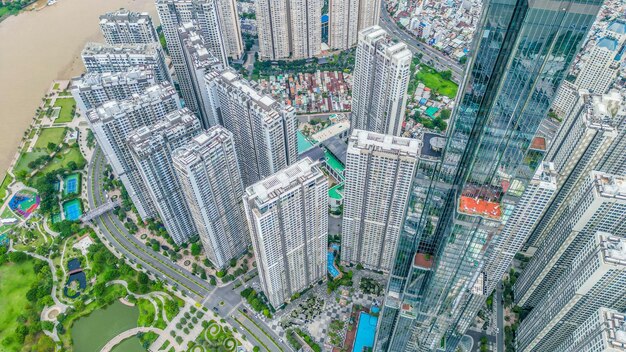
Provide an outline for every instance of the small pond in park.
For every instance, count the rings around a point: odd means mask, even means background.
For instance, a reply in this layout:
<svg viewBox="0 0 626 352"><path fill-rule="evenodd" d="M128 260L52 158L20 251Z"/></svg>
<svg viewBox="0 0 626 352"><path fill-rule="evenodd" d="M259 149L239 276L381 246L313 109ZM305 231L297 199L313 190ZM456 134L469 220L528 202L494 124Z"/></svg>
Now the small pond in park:
<svg viewBox="0 0 626 352"><path fill-rule="evenodd" d="M68 267L69 278L64 288L64 296L71 298L75 298L79 296L81 292L85 290L86 286L86 274L82 270L80 260L76 258L69 260L67 265ZM70 287L72 288L71 292L67 292Z"/></svg>
<svg viewBox="0 0 626 352"><path fill-rule="evenodd" d="M139 315L139 311L137 307L130 307L123 304L116 300L114 303L105 308L94 311L89 316L81 318L74 322L71 330L72 342L75 352L87 352L100 351L110 339L127 330L136 327ZM131 341L127 342L131 347L136 344L131 344L132 339L126 339ZM124 351L132 352L135 349L129 349ZM137 339L136 343L140 345ZM118 349L113 350L118 352Z"/></svg>

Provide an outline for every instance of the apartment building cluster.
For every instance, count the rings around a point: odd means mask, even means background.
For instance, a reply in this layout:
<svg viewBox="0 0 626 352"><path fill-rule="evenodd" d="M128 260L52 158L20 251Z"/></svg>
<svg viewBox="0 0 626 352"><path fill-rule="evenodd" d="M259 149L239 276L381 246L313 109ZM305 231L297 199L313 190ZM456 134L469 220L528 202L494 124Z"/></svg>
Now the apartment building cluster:
<svg viewBox="0 0 626 352"><path fill-rule="evenodd" d="M327 33L327 46L331 49L345 50L354 47L358 40L358 32L366 28L377 24L380 17L381 0L333 0L328 2L328 23L322 24L322 9L324 2L320 0L303 0L294 3L288 0L261 0L256 2L256 16L255 23L259 40L259 56L261 60L307 59L319 55L322 51L322 26Z"/></svg>
<svg viewBox="0 0 626 352"><path fill-rule="evenodd" d="M72 83L72 91L115 175L120 179L142 219L159 218L176 244L181 244L198 236L209 259L218 267L222 267L252 244L257 254L261 283L271 304L278 308L294 294L326 278L328 197L328 181L318 162L307 158L298 161L296 109L262 92L263 86L245 79L228 67L227 57L235 57L233 46L225 45L222 17L229 16L228 9L209 1L164 1L156 2L174 70L172 74L166 68L163 50L154 40L152 23L147 16L122 10L102 16L102 29L109 43L103 44L87 44L82 56L87 72ZM380 108L369 116L378 120L388 111L400 112L406 88L406 59L411 53L402 45L381 52L365 48L364 43L358 65L362 74L377 67L368 56L392 57L390 64L379 68L379 77L368 86L380 84L384 89L377 92ZM382 171L393 165L403 170L403 179L413 172L409 158L416 156L420 142L370 132L354 130L354 154L361 148L370 150L389 149L388 154L397 156ZM349 109L350 89L342 73L334 72L300 76L289 90L307 89L312 93L331 96L320 106ZM396 215L394 231L390 231L382 260L369 259L383 270L389 270L400 223L404 203L400 201L386 213ZM390 38L378 27L374 27L380 40L391 45ZM400 198L408 192L408 185L397 190ZM174 77L180 88L180 99L173 85ZM362 90L359 95L364 102L369 91ZM397 55L401 55L401 68L397 68ZM337 102L333 95L341 95L341 100ZM388 193L387 199L398 197Z"/></svg>
<svg viewBox="0 0 626 352"><path fill-rule="evenodd" d="M477 26L482 38L471 60L447 136L422 131L411 138L401 137L412 56L406 44L393 40L381 27L365 25L377 19L376 10L361 11L365 2L330 2L330 8L359 9L342 30L353 35L356 48L349 133L342 157L343 207L340 261L389 275L373 348L377 351L436 350L455 351L463 335L520 250L534 256L515 287L518 304L534 309L520 327L517 344L521 351L543 351L593 342L577 340L576 333L598 334L597 343L608 343L602 327L611 325L626 306L625 276L626 172L626 108L623 92L598 92L577 87L572 107L568 109L559 131L549 139L537 135L560 87L603 3L599 0L547 9L542 3L486 3ZM108 35L117 42L96 46L89 44L82 56L88 73L73 82L72 92L80 104L102 151L124 185L142 218L159 217L177 244L198 236L210 260L220 268L252 244L263 291L271 304L278 309L295 294L327 278L329 184L318 158L298 157L296 108L264 92L264 86L247 80L227 65L238 53L235 4L198 0L157 0L157 6L182 98L178 97L169 72L160 75L159 48L152 43L126 43L146 36ZM315 54L315 27L303 28L321 7L313 1L300 3L257 1L257 17L263 58L306 57ZM316 90L336 77L299 77L300 88ZM547 52L540 57L519 42L539 43ZM136 21L143 16L108 16L107 21ZM123 23L104 27L109 31L135 27ZM130 60L139 52L155 60ZM517 5L529 7L520 13Z"/></svg>

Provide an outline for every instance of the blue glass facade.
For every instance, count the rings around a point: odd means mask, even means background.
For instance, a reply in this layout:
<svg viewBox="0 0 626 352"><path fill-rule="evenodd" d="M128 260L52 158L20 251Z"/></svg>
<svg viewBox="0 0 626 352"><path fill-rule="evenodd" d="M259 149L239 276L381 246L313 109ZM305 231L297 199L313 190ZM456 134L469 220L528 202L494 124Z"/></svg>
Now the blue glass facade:
<svg viewBox="0 0 626 352"><path fill-rule="evenodd" d="M475 36L469 70L462 85L458 108L454 114L443 156L439 161L429 161L430 168L415 177L411 203L415 210L407 216L396 256L396 264L388 284L388 296L381 318L375 348L380 351L431 350L439 348L453 351L458 340L483 303L487 293L480 290L486 280L498 280L482 270L489 255L490 243L499 236L503 225L543 157L541 151L531 147L536 131L583 41L601 6L602 1L549 1L489 0L484 3L480 25Z"/></svg>

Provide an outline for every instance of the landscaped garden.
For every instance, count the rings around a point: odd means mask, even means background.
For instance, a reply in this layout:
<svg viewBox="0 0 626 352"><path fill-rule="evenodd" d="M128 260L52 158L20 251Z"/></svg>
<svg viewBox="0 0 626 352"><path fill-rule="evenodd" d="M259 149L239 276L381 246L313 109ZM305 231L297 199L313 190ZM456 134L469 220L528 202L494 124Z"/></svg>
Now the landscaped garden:
<svg viewBox="0 0 626 352"><path fill-rule="evenodd" d="M39 321L39 314L44 306L53 303L50 294L52 285L51 274L47 263L32 258L21 252L13 252L7 255L5 246L0 246L0 295L3 299L3 304L0 304L0 350L7 351L31 350L38 351L54 351L54 342L48 337L42 333L42 326Z"/></svg>
<svg viewBox="0 0 626 352"><path fill-rule="evenodd" d="M241 344L234 336L229 327L224 326L213 320L201 322L204 329L194 343L191 343L187 351L192 352L219 351L229 351L227 352L235 351Z"/></svg>
<svg viewBox="0 0 626 352"><path fill-rule="evenodd" d="M245 298L250 305L255 311L260 312L266 317L271 318L272 316L269 306L265 303L265 299L261 294L256 292L253 288L246 288L240 292L240 295Z"/></svg>
<svg viewBox="0 0 626 352"><path fill-rule="evenodd" d="M55 102L54 106L61 108L58 116L54 122L57 123L64 123L71 122L73 119L76 107L75 99L71 98L57 98ZM59 94L60 96L63 94Z"/></svg>
<svg viewBox="0 0 626 352"><path fill-rule="evenodd" d="M35 144L33 147L40 150L47 150L50 152L62 143L66 134L67 130L65 127L55 127L51 128L42 128L37 139ZM53 146L52 148L48 145L50 144Z"/></svg>

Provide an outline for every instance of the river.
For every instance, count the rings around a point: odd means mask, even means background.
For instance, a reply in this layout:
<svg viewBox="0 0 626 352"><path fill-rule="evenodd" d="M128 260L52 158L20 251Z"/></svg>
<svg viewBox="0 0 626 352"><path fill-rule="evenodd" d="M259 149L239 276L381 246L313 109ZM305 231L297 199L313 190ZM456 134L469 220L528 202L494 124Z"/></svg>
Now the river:
<svg viewBox="0 0 626 352"><path fill-rule="evenodd" d="M26 11L0 22L0 85L0 124L0 181L4 175L16 151L24 132L31 122L35 111L51 84L52 80L59 79L66 80L83 72L83 66L79 54L87 41L103 41L99 29L99 15L122 7L135 11L147 11L152 15L154 23L159 24L153 0L59 0L55 5L46 7L39 11Z"/></svg>

